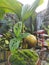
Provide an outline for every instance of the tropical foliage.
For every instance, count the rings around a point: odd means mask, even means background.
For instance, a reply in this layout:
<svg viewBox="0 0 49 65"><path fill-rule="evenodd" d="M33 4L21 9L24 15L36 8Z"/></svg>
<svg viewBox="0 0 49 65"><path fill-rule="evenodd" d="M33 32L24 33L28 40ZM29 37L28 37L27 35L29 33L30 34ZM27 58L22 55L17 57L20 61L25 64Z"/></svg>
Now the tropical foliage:
<svg viewBox="0 0 49 65"><path fill-rule="evenodd" d="M34 17L37 15L33 16L35 13L35 11L36 7L43 3L43 0L35 0L33 4L31 6L29 5L24 5L24 6L19 2L16 0L0 0L0 47L4 49L5 49L6 46L6 49L8 45L8 50L10 47L10 51L13 53L15 53L11 56L10 61L12 64L13 65L15 65L17 62L17 65L21 65L19 64L24 65L22 64L27 65L31 64L29 65L35 65L35 61L36 63L38 56L34 53L36 52L31 52L31 50L25 50L23 51L24 50L20 51L16 49L21 48L19 47L23 48L21 47L22 45L23 42L24 44L24 38L25 38L29 35L31 34L24 32L24 26L25 28L24 22L30 17L32 17L34 20ZM16 53L16 50L18 51ZM28 63L29 61L29 64Z"/></svg>
<svg viewBox="0 0 49 65"><path fill-rule="evenodd" d="M18 48L20 42L20 39L22 40L22 38L26 37L28 34L25 33L23 34L23 37L19 39L18 38L21 37L21 35L22 35L21 32L23 32L24 29L24 23L29 17L33 15L37 6L39 5L39 2L41 4L43 2L43 0L35 0L35 2L30 7L29 5L24 5L24 6L19 2L17 0L13 0L11 1L11 0L2 0L0 1L0 13L1 15L0 15L0 19L4 19L4 14L12 12L11 13L15 13L17 16L18 17L18 21L17 22L22 21L20 23L15 24L16 22L14 24L11 23L13 18L13 16L12 19L9 18L10 20L7 20L3 22L7 24L8 23L8 26L11 27L11 25L9 26L9 23L8 22L10 21L10 24L12 24L12 27L13 27L13 25L14 25L14 29L12 28L12 32L11 33L14 35L13 37L14 37L14 40L13 40L13 38L12 39L13 41L15 41L15 36L16 36L17 39L16 42L18 42L18 43L14 44L14 47L15 45L18 47L16 49ZM5 25L4 25L4 27L1 27L1 30L3 28L4 29ZM8 18L7 16L5 16L5 19L6 17ZM14 31L14 34L13 34L13 31ZM6 30L5 32L7 32ZM12 47L11 45L10 47ZM19 43L18 40L19 40ZM21 24L19 25L19 24ZM10 43L12 43L10 42ZM7 22L8 21L8 22ZM15 24L15 25L14 24ZM5 28L6 29L6 28ZM8 31L9 31L9 30ZM3 31L4 32L4 31ZM15 35L14 35L15 34ZM18 45L17 45L18 44Z"/></svg>

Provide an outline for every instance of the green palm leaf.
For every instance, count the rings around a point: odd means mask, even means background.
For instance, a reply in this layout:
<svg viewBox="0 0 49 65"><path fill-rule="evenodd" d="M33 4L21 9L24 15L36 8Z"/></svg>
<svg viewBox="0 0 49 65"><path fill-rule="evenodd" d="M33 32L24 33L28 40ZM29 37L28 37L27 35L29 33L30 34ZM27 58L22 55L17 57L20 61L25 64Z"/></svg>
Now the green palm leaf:
<svg viewBox="0 0 49 65"><path fill-rule="evenodd" d="M30 17L35 11L35 10L39 4L40 2L40 4L43 3L43 0L35 0L35 1L31 6L25 5L22 7L21 18L22 16L22 21L24 21Z"/></svg>

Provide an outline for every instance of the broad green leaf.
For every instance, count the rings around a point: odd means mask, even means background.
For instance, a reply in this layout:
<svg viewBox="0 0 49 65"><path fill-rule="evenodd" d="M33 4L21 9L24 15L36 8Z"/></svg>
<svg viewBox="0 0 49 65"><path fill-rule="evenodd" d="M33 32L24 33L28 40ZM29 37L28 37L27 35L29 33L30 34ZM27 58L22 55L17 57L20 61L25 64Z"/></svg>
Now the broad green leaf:
<svg viewBox="0 0 49 65"><path fill-rule="evenodd" d="M39 4L40 1L43 1L41 0L35 0L35 1L31 6L25 5L22 7L21 18L22 16L22 21L24 21L30 17L35 11L35 10Z"/></svg>
<svg viewBox="0 0 49 65"><path fill-rule="evenodd" d="M10 40L9 47L12 53L14 53L16 50L17 49L19 48L20 40L16 39L18 38L14 38Z"/></svg>
<svg viewBox="0 0 49 65"><path fill-rule="evenodd" d="M15 24L14 27L14 32L16 36L16 37L20 37L19 36L22 30L22 22L19 22Z"/></svg>
<svg viewBox="0 0 49 65"><path fill-rule="evenodd" d="M21 3L16 0L0 0L0 8L4 8L2 9L6 11L4 12L11 12L9 10L13 11L14 12L20 17L20 16L22 5L20 4Z"/></svg>

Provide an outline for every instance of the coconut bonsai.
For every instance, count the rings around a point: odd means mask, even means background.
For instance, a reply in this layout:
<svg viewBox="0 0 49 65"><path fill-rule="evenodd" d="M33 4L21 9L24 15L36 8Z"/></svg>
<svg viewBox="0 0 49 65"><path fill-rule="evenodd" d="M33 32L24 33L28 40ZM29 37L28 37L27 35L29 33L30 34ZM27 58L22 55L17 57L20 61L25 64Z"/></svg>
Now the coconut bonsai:
<svg viewBox="0 0 49 65"><path fill-rule="evenodd" d="M14 35L14 37L10 40L9 48L10 48L11 54L9 60L11 65L16 65L17 64L17 65L20 65L21 64L21 65L35 65L35 63L37 61L37 58L38 58L37 54L33 50L25 49L25 50L19 50L20 47L21 47L21 44L20 43L22 43L22 39L24 43L24 38L26 38L28 35L31 35L29 33L23 32L24 29L24 21L27 20L29 17L32 16L33 13L33 14L39 2L41 3L40 1L42 1L42 0L35 0L35 2L33 3L33 5L30 6L29 5L25 5L21 7L21 5L19 5L18 1L15 2L15 0L12 1L11 0L6 0L6 1L3 0L0 2L3 3L3 1L4 1L4 6L2 4L0 4L0 7L2 5L2 7L1 8L3 8L4 9L12 10L12 12L15 12L19 16L20 22L18 21L19 22L14 25L13 31L15 35ZM9 3L10 5L7 4ZM7 1L9 2L7 3ZM6 6L5 3L6 3ZM14 2L14 4L13 3ZM16 6L16 5L18 5ZM21 10L21 9L23 9ZM7 12L7 11L5 10ZM20 6L20 7L19 6ZM13 62L13 63L12 63Z"/></svg>

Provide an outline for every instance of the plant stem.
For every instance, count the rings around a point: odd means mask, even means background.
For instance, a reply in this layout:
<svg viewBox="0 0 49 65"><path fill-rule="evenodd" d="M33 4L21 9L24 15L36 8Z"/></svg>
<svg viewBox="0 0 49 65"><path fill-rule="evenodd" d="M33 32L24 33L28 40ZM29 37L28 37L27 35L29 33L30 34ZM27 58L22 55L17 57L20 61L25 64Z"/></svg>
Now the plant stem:
<svg viewBox="0 0 49 65"><path fill-rule="evenodd" d="M22 34L24 29L23 26L23 20L22 22Z"/></svg>

